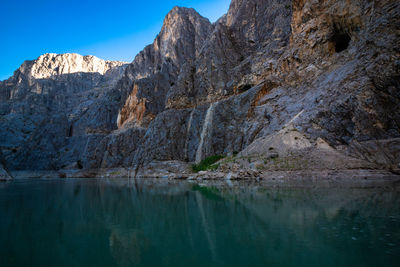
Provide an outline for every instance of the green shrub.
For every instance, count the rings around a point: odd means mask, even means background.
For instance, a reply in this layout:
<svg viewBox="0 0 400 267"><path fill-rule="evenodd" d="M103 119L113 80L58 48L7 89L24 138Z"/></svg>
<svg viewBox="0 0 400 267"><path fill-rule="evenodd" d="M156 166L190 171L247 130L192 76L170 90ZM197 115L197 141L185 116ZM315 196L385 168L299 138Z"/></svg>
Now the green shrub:
<svg viewBox="0 0 400 267"><path fill-rule="evenodd" d="M219 165L220 164L214 164L219 160L224 158L224 156L220 155L215 155L206 158L203 160L198 164L193 164L192 166L192 170L195 172L210 170L214 170L218 169Z"/></svg>

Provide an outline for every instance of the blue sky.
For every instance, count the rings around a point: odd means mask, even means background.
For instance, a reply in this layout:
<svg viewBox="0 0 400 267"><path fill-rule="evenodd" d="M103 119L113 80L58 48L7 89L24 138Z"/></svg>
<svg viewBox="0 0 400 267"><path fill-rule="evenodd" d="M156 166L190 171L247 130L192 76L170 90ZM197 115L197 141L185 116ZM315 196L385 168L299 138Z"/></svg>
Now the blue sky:
<svg viewBox="0 0 400 267"><path fill-rule="evenodd" d="M164 17L174 6L194 7L200 14L214 22L228 10L230 0L141 0L114 0L110 1L76 0L61 1L55 0L18 1L12 0L1 0L0 7L0 80L6 79L26 60L32 60L45 53L78 53L84 55L94 55L100 58L111 60L132 61L135 55L147 45L151 43L161 28Z"/></svg>

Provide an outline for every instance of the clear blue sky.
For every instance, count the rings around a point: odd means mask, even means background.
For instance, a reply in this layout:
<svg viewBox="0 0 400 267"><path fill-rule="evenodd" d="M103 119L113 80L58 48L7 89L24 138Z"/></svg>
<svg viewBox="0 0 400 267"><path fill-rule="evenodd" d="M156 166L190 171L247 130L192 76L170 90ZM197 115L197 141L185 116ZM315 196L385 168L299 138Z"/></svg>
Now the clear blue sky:
<svg viewBox="0 0 400 267"><path fill-rule="evenodd" d="M111 60L132 61L135 55L148 44L152 43L155 37L161 28L165 15L175 6L193 7L202 15L214 22L228 10L230 0L112 0L108 1L78 0L68 0L64 1L54 0L23 0L19 1L13 0L0 0L0 80L6 79L26 60L32 60L45 53L78 53L84 55L94 55L100 58Z"/></svg>

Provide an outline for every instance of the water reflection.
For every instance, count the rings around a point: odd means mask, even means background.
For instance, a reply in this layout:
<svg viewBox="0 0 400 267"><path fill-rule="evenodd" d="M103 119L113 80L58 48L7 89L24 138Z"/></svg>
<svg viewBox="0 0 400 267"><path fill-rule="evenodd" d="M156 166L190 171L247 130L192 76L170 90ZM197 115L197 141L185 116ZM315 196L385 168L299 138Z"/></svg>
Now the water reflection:
<svg viewBox="0 0 400 267"><path fill-rule="evenodd" d="M138 180L131 183L126 180L35 180L15 181L0 188L0 257L2 266L153 266L320 266L376 266L384 262L388 266L397 266L400 262L400 195L398 190L336 189L270 189L258 186L235 186L231 187L203 186L187 183L172 183L165 181Z"/></svg>

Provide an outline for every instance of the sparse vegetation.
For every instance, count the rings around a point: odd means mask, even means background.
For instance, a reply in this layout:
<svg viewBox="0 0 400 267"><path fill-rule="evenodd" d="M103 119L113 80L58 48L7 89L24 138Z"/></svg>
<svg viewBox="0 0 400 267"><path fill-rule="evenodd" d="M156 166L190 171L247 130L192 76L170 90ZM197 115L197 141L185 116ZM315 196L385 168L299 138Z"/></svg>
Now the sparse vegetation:
<svg viewBox="0 0 400 267"><path fill-rule="evenodd" d="M306 158L298 156L292 155L289 156L280 158L281 157L274 157L264 158L263 160L263 164L261 163L256 165L256 168L260 170L295 170L306 169L310 167L310 163L309 162Z"/></svg>
<svg viewBox="0 0 400 267"><path fill-rule="evenodd" d="M192 170L195 172L210 170L214 170L218 169L219 165L220 164L216 164L216 162L224 158L226 156L219 155L215 155L206 158L203 160L198 164L193 164L192 166Z"/></svg>

